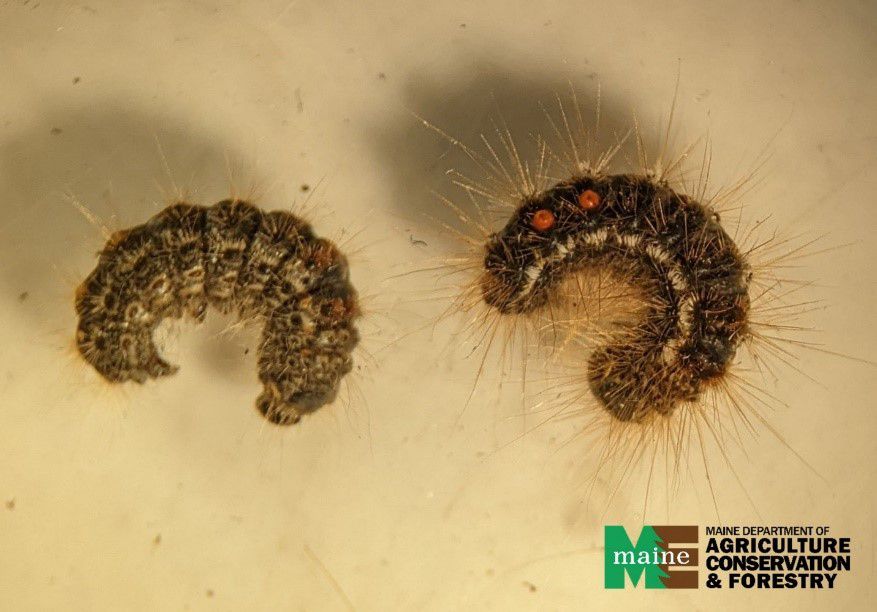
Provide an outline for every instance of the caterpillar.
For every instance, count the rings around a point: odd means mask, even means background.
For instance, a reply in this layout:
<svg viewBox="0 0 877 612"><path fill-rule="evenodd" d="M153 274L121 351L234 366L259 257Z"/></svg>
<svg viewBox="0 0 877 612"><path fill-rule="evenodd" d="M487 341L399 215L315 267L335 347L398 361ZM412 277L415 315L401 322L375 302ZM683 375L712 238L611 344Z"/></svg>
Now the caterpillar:
<svg viewBox="0 0 877 612"><path fill-rule="evenodd" d="M582 174L526 198L502 230L492 235L486 244L481 288L485 303L504 314L530 313L547 304L548 297L566 276L594 267L610 271L636 285L648 302L639 322L595 349L588 360L588 377L591 389L607 411L619 421L640 421L652 411L668 416L682 402L696 401L704 388L724 375L747 331L749 270L735 244L719 224L719 215L687 196L642 174Z"/></svg>
<svg viewBox="0 0 877 612"><path fill-rule="evenodd" d="M140 383L174 374L179 368L163 359L156 346L152 335L162 320L187 318L202 322L210 306L222 313L235 313L241 320L260 322L263 326L258 351L258 372L263 388L254 405L269 422L288 426L334 400L342 378L353 369L352 352L360 339L354 322L360 314L357 293L351 283L346 258L330 240L317 237L309 224L287 211L265 212L242 199L226 199L208 207L180 201L172 204L141 225L113 233L100 253L97 265L76 290L75 309L79 318L76 335L77 352L105 379L113 384L129 381Z"/></svg>
<svg viewBox="0 0 877 612"><path fill-rule="evenodd" d="M503 120L479 136L482 148L472 148L422 117L419 122L463 153L461 165L445 171L464 196L438 194L442 204L454 216L440 223L465 249L442 259L433 267L452 282L438 289L451 300L440 321L460 314L466 358L480 351L474 382L463 410L468 410L493 348L501 349L501 381L508 366L521 368L522 431L500 449L553 421L584 420L571 434L595 451L590 491L600 482L608 506L625 480L644 477L646 506L653 477L659 469L667 475L667 492L675 491L691 448L698 449L717 511L708 451L714 445L741 487L729 446L744 447L744 437L764 428L812 470L770 422L765 413L783 404L766 386L778 382L778 367L801 371L796 362L801 349L823 350L803 335L811 330L805 315L823 307L791 269L812 252L805 236L780 237L761 219L751 224L743 221L741 199L751 189L754 172L719 189L710 185L711 148L705 143L699 168L689 167L697 142L669 156L669 143L676 100L656 143L646 144L638 122L619 124L613 142L599 141L600 99L596 100L596 122L588 124L574 91L569 104L558 95L556 113L543 106L548 131L526 128L534 136L530 145L519 144ZM526 424L530 414L538 416L536 424Z"/></svg>

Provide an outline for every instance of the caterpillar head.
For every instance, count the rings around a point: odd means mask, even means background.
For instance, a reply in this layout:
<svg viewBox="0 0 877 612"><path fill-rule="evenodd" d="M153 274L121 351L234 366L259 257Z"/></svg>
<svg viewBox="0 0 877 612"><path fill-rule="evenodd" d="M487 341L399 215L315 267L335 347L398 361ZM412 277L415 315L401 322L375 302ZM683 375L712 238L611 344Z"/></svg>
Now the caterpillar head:
<svg viewBox="0 0 877 612"><path fill-rule="evenodd" d="M296 424L304 416L336 400L343 378L353 369L352 351L360 339L354 321L360 314L355 290L349 286L328 288L328 294L317 294L300 299L275 309L266 327L260 352L259 369L264 388L256 403L257 410L271 422L280 425Z"/></svg>

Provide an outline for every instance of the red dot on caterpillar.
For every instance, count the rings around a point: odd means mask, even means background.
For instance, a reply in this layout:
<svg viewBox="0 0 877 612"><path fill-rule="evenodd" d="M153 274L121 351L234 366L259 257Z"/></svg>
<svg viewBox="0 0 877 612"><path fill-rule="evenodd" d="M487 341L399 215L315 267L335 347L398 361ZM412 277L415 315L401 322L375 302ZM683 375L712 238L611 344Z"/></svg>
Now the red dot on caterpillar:
<svg viewBox="0 0 877 612"><path fill-rule="evenodd" d="M534 213L531 223L532 227L538 231L546 231L552 228L555 224L556 219L554 214L550 210L544 209L540 209Z"/></svg>
<svg viewBox="0 0 877 612"><path fill-rule="evenodd" d="M596 192L590 189L587 189L578 194L578 205L584 210L593 210L599 207L601 203L601 196Z"/></svg>

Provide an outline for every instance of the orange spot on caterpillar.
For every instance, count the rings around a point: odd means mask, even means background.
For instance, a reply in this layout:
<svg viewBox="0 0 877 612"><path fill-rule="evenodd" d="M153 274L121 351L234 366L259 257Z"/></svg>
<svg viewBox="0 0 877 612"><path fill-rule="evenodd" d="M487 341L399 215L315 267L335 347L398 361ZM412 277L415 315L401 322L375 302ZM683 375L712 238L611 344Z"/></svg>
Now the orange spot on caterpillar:
<svg viewBox="0 0 877 612"><path fill-rule="evenodd" d="M593 190L588 189L581 192L577 197L579 205L585 211L597 209L601 204L601 196Z"/></svg>
<svg viewBox="0 0 877 612"><path fill-rule="evenodd" d="M532 227L538 231L546 231L552 228L555 224L556 219L554 214L550 210L544 209L540 209L534 213L531 223Z"/></svg>

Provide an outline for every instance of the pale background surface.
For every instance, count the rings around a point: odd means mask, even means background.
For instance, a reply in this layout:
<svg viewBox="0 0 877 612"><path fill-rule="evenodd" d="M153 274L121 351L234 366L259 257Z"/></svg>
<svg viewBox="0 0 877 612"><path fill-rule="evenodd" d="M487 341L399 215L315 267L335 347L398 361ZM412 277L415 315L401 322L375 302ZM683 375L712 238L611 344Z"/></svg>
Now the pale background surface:
<svg viewBox="0 0 877 612"><path fill-rule="evenodd" d="M800 363L819 383L791 373L769 389L788 405L770 420L819 476L765 431L734 462L746 494L717 455L713 477L722 522L825 524L854 538L854 569L833 592L612 592L602 589L602 524L642 525L642 494L620 492L607 506L605 489L591 505L584 502L593 449L573 439L578 422L551 423L509 445L524 429L517 383L499 389L495 359L459 421L478 362L446 349L453 326L429 327L448 302L422 299L437 281L430 273L398 276L449 254L449 242L424 213L439 207L431 190L446 191L445 170L463 157L417 123L414 112L472 143L498 110L524 139L541 115L538 104L574 85L590 95L599 81L608 122L628 118L633 108L652 126L669 107L681 59L678 129L683 140L710 132L715 177L730 182L767 146L772 155L751 198L755 218L769 215L777 227L828 234L828 245L849 245L804 262L829 304L813 318L822 332L813 339L838 352L873 358L875 283L877 96L877 9L872 2L421 2L179 2L30 0L0 3L0 187L2 194L0 293L0 607L7 610L355 609L372 610L675 608L861 609L874 594L875 427L873 367L811 351ZM104 238L70 203L73 196L116 228L141 222L165 204L174 182L209 203L229 193L226 166L237 168L238 184L257 183L268 209L303 201L300 184L320 185L310 203L320 234L351 238L354 281L374 307L364 326L370 360L348 404L323 410L291 430L267 428L251 407L257 391L252 335L216 336L227 320L182 329L169 348L182 369L175 378L142 388L108 389L71 352L73 288L91 267ZM648 511L646 522L711 525L720 521L696 464L689 484L668 507Z"/></svg>

